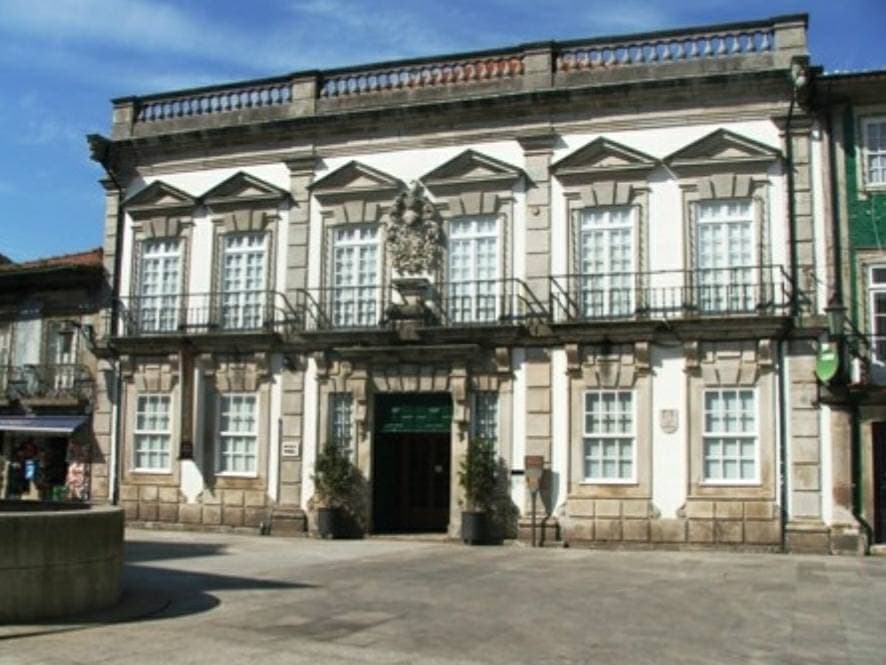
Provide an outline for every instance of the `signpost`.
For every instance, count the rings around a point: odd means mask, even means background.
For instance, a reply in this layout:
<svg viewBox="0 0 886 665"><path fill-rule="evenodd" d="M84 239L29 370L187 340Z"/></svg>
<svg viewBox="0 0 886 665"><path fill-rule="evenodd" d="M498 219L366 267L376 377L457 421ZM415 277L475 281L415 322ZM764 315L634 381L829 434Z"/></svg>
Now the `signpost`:
<svg viewBox="0 0 886 665"><path fill-rule="evenodd" d="M537 455L528 455L524 457L525 478L528 488L531 494L531 521L532 547L537 547L536 532L536 506L537 496L541 486L544 470L544 460L543 456Z"/></svg>

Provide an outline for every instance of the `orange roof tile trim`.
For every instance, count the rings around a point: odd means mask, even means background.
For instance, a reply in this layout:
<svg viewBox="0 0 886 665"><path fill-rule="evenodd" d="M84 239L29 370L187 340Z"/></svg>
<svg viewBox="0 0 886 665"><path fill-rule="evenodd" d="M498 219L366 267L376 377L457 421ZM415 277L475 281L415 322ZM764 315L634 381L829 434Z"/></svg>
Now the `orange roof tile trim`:
<svg viewBox="0 0 886 665"><path fill-rule="evenodd" d="M0 264L0 271L10 271L56 267L95 267L99 268L103 266L103 252L102 248L96 248L85 251L43 258L17 263Z"/></svg>

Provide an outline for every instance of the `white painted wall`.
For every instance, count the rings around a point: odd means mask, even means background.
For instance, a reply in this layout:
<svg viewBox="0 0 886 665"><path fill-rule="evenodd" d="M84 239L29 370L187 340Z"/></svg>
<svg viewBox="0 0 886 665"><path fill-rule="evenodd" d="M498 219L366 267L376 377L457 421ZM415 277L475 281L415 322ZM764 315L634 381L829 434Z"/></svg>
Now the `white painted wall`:
<svg viewBox="0 0 886 665"><path fill-rule="evenodd" d="M302 490L301 494L302 508L307 511L308 504L314 493L314 486L313 475L318 443L318 431L319 405L317 375L317 366L314 358L309 358L304 380L304 410L302 444Z"/></svg>
<svg viewBox="0 0 886 665"><path fill-rule="evenodd" d="M193 372L194 417L192 433L194 448L194 460L180 460L180 490L188 503L195 503L205 486L202 470L207 462L203 443L209 425L205 422L206 418L206 383L200 370L195 368Z"/></svg>
<svg viewBox="0 0 886 665"><path fill-rule="evenodd" d="M514 348L512 354L513 387L512 438L512 470L524 470L524 457L526 453L526 365L526 350L522 348ZM525 479L523 475L511 475L511 498L522 514L526 496Z"/></svg>
<svg viewBox="0 0 886 665"><path fill-rule="evenodd" d="M685 503L688 484L688 448L687 377L684 370L684 361L682 345L678 346L653 345L650 351L653 384L652 411L647 417L651 418L652 444L652 502L663 518L675 518L677 510ZM673 433L666 433L660 427L660 414L664 409L676 410L678 414L678 429Z"/></svg>
<svg viewBox="0 0 886 665"><path fill-rule="evenodd" d="M568 490L570 449L569 422L570 413L569 384L569 377L567 373L567 360L565 350L557 349L551 352L551 419L551 432L552 440L551 467L554 478L553 486L551 490L551 502L554 515L558 514L558 508L567 501Z"/></svg>

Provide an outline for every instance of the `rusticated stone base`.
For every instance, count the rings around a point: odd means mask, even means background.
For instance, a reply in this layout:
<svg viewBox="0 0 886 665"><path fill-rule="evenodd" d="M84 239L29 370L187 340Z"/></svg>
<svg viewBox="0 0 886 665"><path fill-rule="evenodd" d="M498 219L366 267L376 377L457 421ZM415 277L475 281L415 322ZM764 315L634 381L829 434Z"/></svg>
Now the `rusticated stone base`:
<svg viewBox="0 0 886 665"><path fill-rule="evenodd" d="M830 531L828 527L820 522L807 522L795 521L787 523L785 538L785 547L787 552L801 554L827 554L831 552Z"/></svg>

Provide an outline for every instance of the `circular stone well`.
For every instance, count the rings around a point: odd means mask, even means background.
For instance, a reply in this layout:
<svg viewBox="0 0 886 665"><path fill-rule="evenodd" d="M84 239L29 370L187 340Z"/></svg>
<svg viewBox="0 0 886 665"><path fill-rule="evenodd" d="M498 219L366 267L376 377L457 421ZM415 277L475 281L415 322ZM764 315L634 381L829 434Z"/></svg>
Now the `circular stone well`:
<svg viewBox="0 0 886 665"><path fill-rule="evenodd" d="M0 623L33 621L107 608L119 600L123 555L123 512L120 508L46 502L0 501L0 619Z"/></svg>

